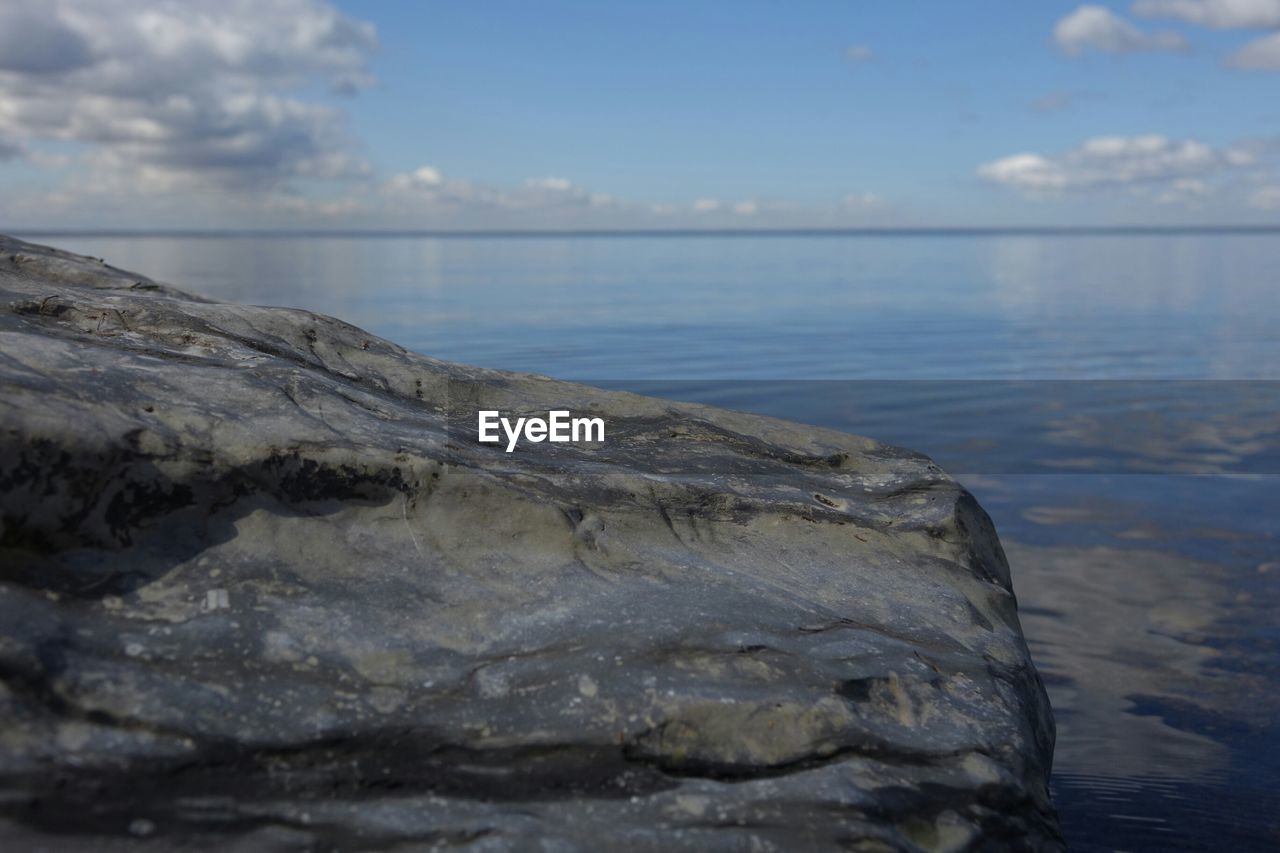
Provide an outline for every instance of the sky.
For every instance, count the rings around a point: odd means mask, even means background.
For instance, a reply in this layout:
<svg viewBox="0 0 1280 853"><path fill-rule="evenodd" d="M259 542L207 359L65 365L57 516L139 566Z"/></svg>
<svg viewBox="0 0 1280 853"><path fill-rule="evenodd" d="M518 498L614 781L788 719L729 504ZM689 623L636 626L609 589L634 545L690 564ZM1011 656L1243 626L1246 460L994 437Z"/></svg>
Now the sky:
<svg viewBox="0 0 1280 853"><path fill-rule="evenodd" d="M914 2L555 2L379 0L3 0L0 4L0 230L233 228L366 229L721 228L1280 224L1280 0L1136 0L1104 4L979 0Z"/></svg>

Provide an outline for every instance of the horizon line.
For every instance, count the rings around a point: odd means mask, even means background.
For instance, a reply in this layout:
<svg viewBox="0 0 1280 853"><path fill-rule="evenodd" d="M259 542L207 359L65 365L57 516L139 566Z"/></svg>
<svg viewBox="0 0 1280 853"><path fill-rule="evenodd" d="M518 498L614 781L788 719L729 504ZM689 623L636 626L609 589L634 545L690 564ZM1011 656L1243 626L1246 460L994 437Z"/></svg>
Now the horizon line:
<svg viewBox="0 0 1280 853"><path fill-rule="evenodd" d="M1136 225L920 226L781 228L588 228L562 229L545 228L427 229L126 229L62 228L41 227L12 229L0 226L0 234L40 237L234 238L241 237L298 238L431 238L436 239L539 238L682 237L803 237L954 236L1133 236L1241 234L1280 234L1279 224L1192 225Z"/></svg>

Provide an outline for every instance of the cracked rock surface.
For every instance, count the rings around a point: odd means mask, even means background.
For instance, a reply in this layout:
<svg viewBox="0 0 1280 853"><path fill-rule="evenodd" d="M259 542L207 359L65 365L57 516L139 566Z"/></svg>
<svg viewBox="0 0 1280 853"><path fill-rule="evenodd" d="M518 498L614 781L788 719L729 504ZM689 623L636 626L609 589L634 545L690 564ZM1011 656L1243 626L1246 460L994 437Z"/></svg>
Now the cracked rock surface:
<svg viewBox="0 0 1280 853"><path fill-rule="evenodd" d="M80 256L0 237L0 845L15 849L376 849L711 850L1056 848L1061 843L1046 789L1054 736L1049 706L1020 631L1007 563L989 519L972 497L924 456L859 437L760 417L431 360L326 316L205 300ZM533 415L560 408L606 420L603 444L522 444L512 454L475 438L478 408Z"/></svg>

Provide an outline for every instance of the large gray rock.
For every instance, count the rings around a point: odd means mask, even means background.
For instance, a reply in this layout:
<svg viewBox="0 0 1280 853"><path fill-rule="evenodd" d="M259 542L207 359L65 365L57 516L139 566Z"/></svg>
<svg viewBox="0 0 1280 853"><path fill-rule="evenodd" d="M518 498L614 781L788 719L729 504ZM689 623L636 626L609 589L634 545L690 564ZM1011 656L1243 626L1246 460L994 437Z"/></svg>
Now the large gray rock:
<svg viewBox="0 0 1280 853"><path fill-rule="evenodd" d="M862 438L753 416L446 363L414 354L336 320L300 311L209 302L79 256L0 238L0 842L60 850L193 846L233 849L366 848L427 845L560 850L1057 847L1059 837L1046 790L1054 736L1049 707L1019 628L1007 564L989 520L972 497L924 457ZM604 444L524 444L513 454L475 440L477 407L531 413L560 407L605 418Z"/></svg>

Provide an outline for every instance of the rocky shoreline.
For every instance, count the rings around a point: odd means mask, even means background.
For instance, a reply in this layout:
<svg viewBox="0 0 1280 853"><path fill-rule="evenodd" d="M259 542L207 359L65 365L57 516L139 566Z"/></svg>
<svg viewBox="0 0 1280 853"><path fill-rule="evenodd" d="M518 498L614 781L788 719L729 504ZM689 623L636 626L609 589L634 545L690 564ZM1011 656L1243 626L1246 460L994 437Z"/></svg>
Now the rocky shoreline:
<svg viewBox="0 0 1280 853"><path fill-rule="evenodd" d="M750 415L431 360L334 319L298 310L216 303L86 258L0 236L0 841L52 849L387 849L404 845L553 850L1056 849L1061 843L1047 789L1054 740L1051 711L1021 634L1007 561L988 518L971 496L924 456L863 438ZM522 444L512 452L476 439L478 410L526 413L565 409L604 419L605 442Z"/></svg>

